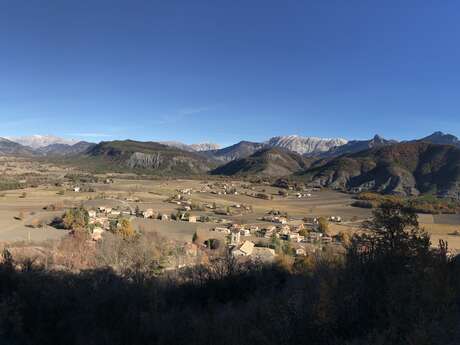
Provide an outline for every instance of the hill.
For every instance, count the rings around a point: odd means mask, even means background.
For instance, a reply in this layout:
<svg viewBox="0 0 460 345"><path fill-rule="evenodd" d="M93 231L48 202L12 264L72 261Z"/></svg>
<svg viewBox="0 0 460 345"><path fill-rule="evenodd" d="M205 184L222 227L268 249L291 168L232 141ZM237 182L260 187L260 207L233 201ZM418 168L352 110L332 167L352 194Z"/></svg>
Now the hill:
<svg viewBox="0 0 460 345"><path fill-rule="evenodd" d="M35 155L35 154L34 150L29 147L24 146L20 144L4 138L0 138L0 155L13 156L31 156Z"/></svg>
<svg viewBox="0 0 460 345"><path fill-rule="evenodd" d="M82 162L91 163L94 168L101 169L124 171L139 171L161 175L180 176L205 173L214 166L210 161L196 153L186 151L154 142L142 142L130 140L118 141L102 142L89 149L82 157Z"/></svg>
<svg viewBox="0 0 460 345"><path fill-rule="evenodd" d="M265 144L253 142L246 141L242 141L238 143L231 146L216 150L201 151L201 154L207 157L223 162L228 162L239 159L248 157L266 146Z"/></svg>
<svg viewBox="0 0 460 345"><path fill-rule="evenodd" d="M455 136L450 134L446 134L442 132L438 131L430 135L418 140L419 141L427 142L435 144L438 144L453 145L460 148L460 140Z"/></svg>
<svg viewBox="0 0 460 345"><path fill-rule="evenodd" d="M410 143L404 143L362 151L358 153L342 156L328 161L324 164L297 174L294 177L314 185L320 185L348 191L375 191L389 194L412 195L417 195L421 193L431 193L440 196L460 197L460 149L447 145L437 145L424 142L414 142Z"/></svg>
<svg viewBox="0 0 460 345"><path fill-rule="evenodd" d="M213 170L211 173L215 175L251 175L273 177L285 176L306 169L310 164L310 160L307 159L296 153L276 148L267 148L260 150L248 157L232 161Z"/></svg>

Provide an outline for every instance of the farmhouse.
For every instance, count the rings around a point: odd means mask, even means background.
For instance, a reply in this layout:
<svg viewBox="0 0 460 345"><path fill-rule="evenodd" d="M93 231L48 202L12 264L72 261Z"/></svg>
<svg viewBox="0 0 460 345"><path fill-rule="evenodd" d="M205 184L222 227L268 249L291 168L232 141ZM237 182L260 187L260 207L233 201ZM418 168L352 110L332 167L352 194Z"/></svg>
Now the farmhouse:
<svg viewBox="0 0 460 345"><path fill-rule="evenodd" d="M249 256L252 254L254 247L255 246L253 242L247 241L245 241L238 249L238 247L232 250L232 252L233 256L237 257L242 256Z"/></svg>

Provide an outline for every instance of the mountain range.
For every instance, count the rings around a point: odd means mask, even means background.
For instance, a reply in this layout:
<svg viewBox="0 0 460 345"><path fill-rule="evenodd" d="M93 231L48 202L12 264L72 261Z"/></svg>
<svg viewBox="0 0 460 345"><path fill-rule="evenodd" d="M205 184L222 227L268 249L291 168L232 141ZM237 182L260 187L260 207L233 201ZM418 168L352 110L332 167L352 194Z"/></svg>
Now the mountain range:
<svg viewBox="0 0 460 345"><path fill-rule="evenodd" d="M346 191L374 191L386 194L417 195L423 193L429 193L441 196L448 196L460 199L460 149L452 145L433 144L426 141L414 141L365 150L357 153L340 156L296 174L292 178L317 186L323 186Z"/></svg>
<svg viewBox="0 0 460 345"><path fill-rule="evenodd" d="M399 142L385 139L377 135L368 140L323 139L314 137L286 136L273 137L263 142L242 141L229 147L219 148L214 144L188 145L176 142L144 142L129 140L110 141L98 143L76 142L50 136L35 136L31 139L22 138L13 140L0 138L0 155L39 157L55 157L73 164L80 164L101 169L120 171L137 171L145 173L172 176L187 176L208 174L234 176L257 176L273 178L281 177L299 181L312 186L323 186L348 191L373 191L392 194L415 195L422 193L429 193L460 198L460 141L453 135L437 132L417 140ZM27 143L33 146L26 146L20 143Z"/></svg>
<svg viewBox="0 0 460 345"><path fill-rule="evenodd" d="M37 149L51 145L55 144L59 144L72 145L77 143L77 140L67 139L51 135L31 135L33 136L11 137L6 137L6 139L31 148L33 149Z"/></svg>

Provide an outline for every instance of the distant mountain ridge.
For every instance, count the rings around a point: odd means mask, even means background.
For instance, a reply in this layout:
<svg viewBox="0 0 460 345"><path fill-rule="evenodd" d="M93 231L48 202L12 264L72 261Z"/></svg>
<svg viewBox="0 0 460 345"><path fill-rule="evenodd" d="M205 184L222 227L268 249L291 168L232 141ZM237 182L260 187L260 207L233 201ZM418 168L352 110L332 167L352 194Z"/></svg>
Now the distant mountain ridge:
<svg viewBox="0 0 460 345"><path fill-rule="evenodd" d="M96 145L96 144L84 141L80 141L72 145L66 144L57 143L53 144L43 147L38 148L35 152L42 155L49 156L59 156L78 155L84 153Z"/></svg>
<svg viewBox="0 0 460 345"><path fill-rule="evenodd" d="M267 142L267 145L273 147L279 147L285 149L304 155L314 155L319 153L326 152L333 148L341 146L347 144L348 140L341 138L336 138L330 139L314 137L304 137L296 135L291 135L287 136L278 136L270 138Z"/></svg>
<svg viewBox="0 0 460 345"><path fill-rule="evenodd" d="M327 151L319 154L320 157L337 157L345 154L349 154L359 152L364 150L392 145L399 142L395 140L388 140L376 134L372 139L368 140L353 140L349 141L345 144L340 146L334 147Z"/></svg>
<svg viewBox="0 0 460 345"><path fill-rule="evenodd" d="M9 156L40 157L49 157L81 167L93 168L99 171L136 172L175 177L212 174L244 177L257 176L294 179L315 186L321 186L348 191L374 191L386 194L417 195L421 193L428 193L460 199L460 144L457 136L436 132L423 138L399 143L394 140L387 140L377 135L368 140L360 140L322 139L293 136L275 137L263 143L245 141L220 149L196 151L202 149L209 148L208 144L193 148L188 145L165 145L155 142L142 142L131 140L120 140L97 143L80 142L73 144L55 143L34 149L0 137L0 155Z"/></svg>
<svg viewBox="0 0 460 345"><path fill-rule="evenodd" d="M258 151L268 146L266 144L246 141L242 141L238 143L221 149L216 150L202 151L201 154L209 158L219 161L223 162L227 162L239 159L248 157Z"/></svg>
<svg viewBox="0 0 460 345"><path fill-rule="evenodd" d="M195 152L207 151L212 150L216 150L220 148L220 145L213 143L202 143L192 144L188 145L181 142L175 141L160 141L159 143L164 145L178 148L186 151Z"/></svg>
<svg viewBox="0 0 460 345"><path fill-rule="evenodd" d="M27 146L33 149L37 149L48 146L54 144L59 144L74 145L79 141L72 139L66 139L59 137L51 135L31 135L33 136L13 137L7 137L8 140L15 142L24 146Z"/></svg>

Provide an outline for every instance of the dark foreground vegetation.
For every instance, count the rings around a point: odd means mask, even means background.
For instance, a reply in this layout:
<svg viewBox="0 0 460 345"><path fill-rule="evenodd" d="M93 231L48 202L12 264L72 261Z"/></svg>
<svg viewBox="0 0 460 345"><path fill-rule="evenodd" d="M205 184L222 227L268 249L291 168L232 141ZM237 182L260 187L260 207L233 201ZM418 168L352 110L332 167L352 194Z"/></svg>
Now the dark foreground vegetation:
<svg viewBox="0 0 460 345"><path fill-rule="evenodd" d="M0 344L251 344L460 344L460 261L447 256L447 245L442 242L437 250L430 249L429 236L419 229L416 216L410 208L398 203L383 203L375 212L374 220L366 225L373 231L352 239L345 258L326 256L307 257L291 262L284 260L270 266L255 263L239 264L229 257L214 261L208 265L160 276L147 270L134 269L121 276L108 269L93 270L76 273L47 271L28 262L16 263L6 251L0 269Z"/></svg>

